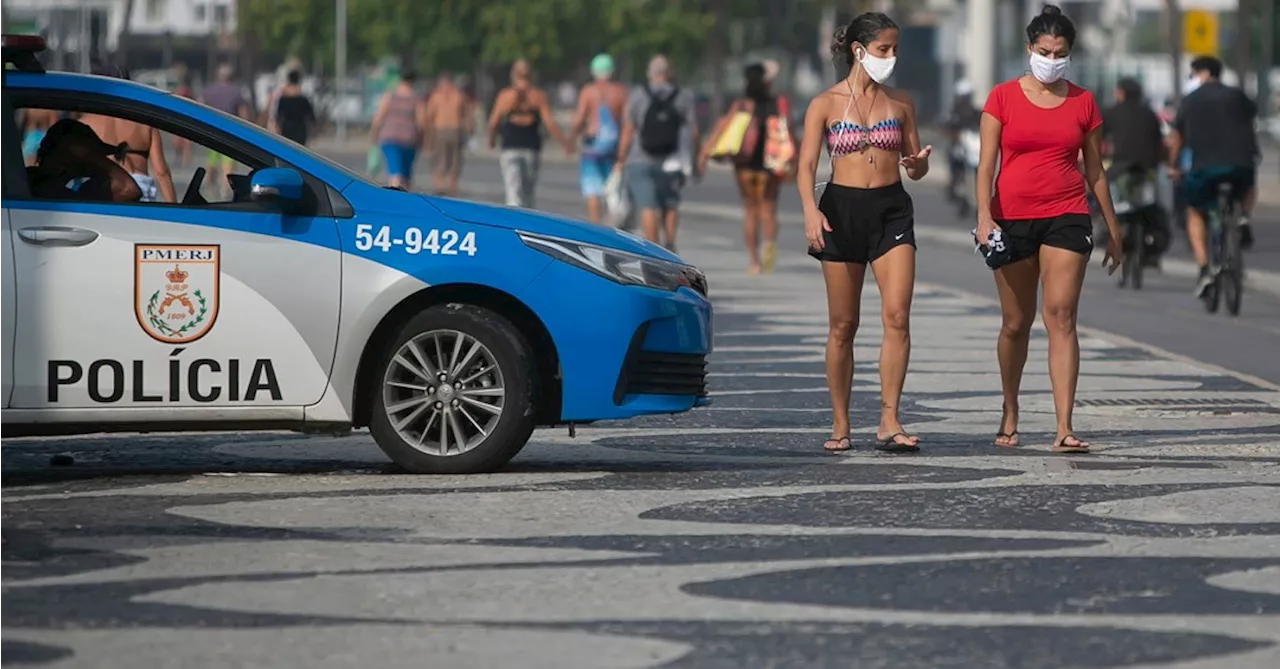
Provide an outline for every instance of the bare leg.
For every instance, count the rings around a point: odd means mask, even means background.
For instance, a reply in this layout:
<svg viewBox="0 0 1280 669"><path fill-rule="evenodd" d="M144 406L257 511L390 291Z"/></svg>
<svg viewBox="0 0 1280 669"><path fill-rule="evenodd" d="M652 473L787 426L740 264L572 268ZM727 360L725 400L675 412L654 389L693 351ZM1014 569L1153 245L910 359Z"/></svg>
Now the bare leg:
<svg viewBox="0 0 1280 669"><path fill-rule="evenodd" d="M1187 210L1187 232L1189 244L1195 260L1199 267L1206 267L1208 263L1208 255L1206 247L1206 225L1203 212L1189 206Z"/></svg>
<svg viewBox="0 0 1280 669"><path fill-rule="evenodd" d="M456 166L449 174L446 183L446 194L451 197L457 196L458 190L458 184L461 170L461 166Z"/></svg>
<svg viewBox="0 0 1280 669"><path fill-rule="evenodd" d="M600 223L601 219L600 204L600 196L591 195L585 197L587 212L587 220L592 223Z"/></svg>
<svg viewBox="0 0 1280 669"><path fill-rule="evenodd" d="M748 259L748 273L757 275L761 270L761 266L759 250L759 209L757 203L745 198L742 203L744 211L743 230Z"/></svg>
<svg viewBox="0 0 1280 669"><path fill-rule="evenodd" d="M744 169L735 170L735 179L739 188L741 202L743 209L743 231L748 259L748 274L759 274L761 267L759 252L759 225L760 219L758 190L754 173Z"/></svg>
<svg viewBox="0 0 1280 669"><path fill-rule="evenodd" d="M1079 375L1079 344L1077 330L1077 313L1088 256L1063 249L1042 245L1039 254L1044 295L1042 317L1049 336L1049 369L1057 421L1055 444L1071 447L1086 447L1086 443L1066 438L1073 434L1072 417Z"/></svg>
<svg viewBox="0 0 1280 669"><path fill-rule="evenodd" d="M666 239L665 244L668 249L674 250L679 218L679 213L677 208L671 208L665 212L664 216L665 232Z"/></svg>
<svg viewBox="0 0 1280 669"><path fill-rule="evenodd" d="M897 445L916 445L920 440L914 436L896 436L904 432L899 416L899 407L910 355L909 319L915 279L915 248L906 244L895 247L872 263L872 269L881 294L883 334L879 363L882 403L877 439L881 441L891 439Z"/></svg>
<svg viewBox="0 0 1280 669"><path fill-rule="evenodd" d="M995 443L999 446L1017 446L1019 442L1017 435L1019 416L1019 404L1018 399L1023 372L1028 355L1030 333L1035 317L1038 283L1040 271L1038 258L1033 257L1002 267L994 272L1002 313L1002 324L997 344L997 353L1001 375L1003 399L1003 415Z"/></svg>
<svg viewBox="0 0 1280 669"><path fill-rule="evenodd" d="M213 178L213 183L215 187L215 197L218 201L222 201L230 199L227 192L228 187L227 176L229 172L220 160L216 165L215 169L210 171Z"/></svg>
<svg viewBox="0 0 1280 669"><path fill-rule="evenodd" d="M861 293L867 265L852 263L823 262L822 267L826 286L829 317L829 333L825 352L826 372L832 409L832 440L827 443L828 450L844 450L839 448L832 448L832 443L848 437L850 430L849 410L854 363L853 356L853 344L859 323Z"/></svg>
<svg viewBox="0 0 1280 669"><path fill-rule="evenodd" d="M663 243L659 236L659 221L660 211L656 209L645 208L641 210L640 218L642 231L646 240L659 244Z"/></svg>
<svg viewBox="0 0 1280 669"><path fill-rule="evenodd" d="M772 273L774 263L776 259L776 244L778 232L777 213L778 190L779 184L778 179L769 176L769 181L761 201L757 210L764 239L763 271Z"/></svg>

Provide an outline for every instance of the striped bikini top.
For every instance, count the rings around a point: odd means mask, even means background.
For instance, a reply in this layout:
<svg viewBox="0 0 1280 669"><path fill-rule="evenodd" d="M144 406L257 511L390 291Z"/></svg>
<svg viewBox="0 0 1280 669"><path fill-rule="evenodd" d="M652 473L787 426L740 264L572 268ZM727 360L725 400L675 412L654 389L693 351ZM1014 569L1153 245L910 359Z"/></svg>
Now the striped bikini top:
<svg viewBox="0 0 1280 669"><path fill-rule="evenodd" d="M902 131L901 122L895 118L886 119L866 128L848 120L848 113L854 99L851 93L842 119L831 124L826 130L826 139L828 151L832 158L843 156L864 151L867 147L871 147L891 152L900 152L902 145Z"/></svg>
<svg viewBox="0 0 1280 669"><path fill-rule="evenodd" d="M837 121L828 128L826 137L829 152L833 158L859 152L871 147L891 152L900 152L902 144L902 130L900 121L894 117L879 122L867 128L848 121Z"/></svg>

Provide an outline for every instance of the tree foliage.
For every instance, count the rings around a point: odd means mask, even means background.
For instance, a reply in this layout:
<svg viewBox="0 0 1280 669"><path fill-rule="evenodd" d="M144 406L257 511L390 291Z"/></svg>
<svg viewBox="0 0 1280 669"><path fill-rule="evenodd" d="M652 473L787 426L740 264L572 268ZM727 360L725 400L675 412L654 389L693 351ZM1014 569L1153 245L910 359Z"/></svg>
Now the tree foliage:
<svg viewBox="0 0 1280 669"><path fill-rule="evenodd" d="M716 3L724 3L727 17L761 13L761 0L348 0L348 63L357 64L391 58L427 71L445 68L459 71L477 65L500 66L521 57L529 59L540 69L562 72L582 65L592 54L606 50L623 59L641 60L656 52L666 53L679 65L693 65L702 58L715 26ZM243 36L252 40L264 57L295 56L330 67L333 59L335 0L240 0L238 23Z"/></svg>
<svg viewBox="0 0 1280 669"><path fill-rule="evenodd" d="M335 26L335 3L331 0L241 0L237 4L237 25L242 37L250 38L263 53L282 56L296 56L308 61L318 57L322 62L332 63Z"/></svg>

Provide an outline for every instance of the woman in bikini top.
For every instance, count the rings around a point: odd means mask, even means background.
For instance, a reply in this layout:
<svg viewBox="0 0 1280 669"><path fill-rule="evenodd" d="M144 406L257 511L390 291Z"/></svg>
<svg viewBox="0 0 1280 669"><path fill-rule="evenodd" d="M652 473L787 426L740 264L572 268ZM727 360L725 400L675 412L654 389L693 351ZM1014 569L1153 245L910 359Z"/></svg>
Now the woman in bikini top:
<svg viewBox="0 0 1280 669"><path fill-rule="evenodd" d="M811 256L820 261L828 299L828 332L825 361L832 412L831 436L822 446L830 452L852 449L850 389L853 384L853 344L860 319L862 286L868 269L874 274L881 298L880 417L875 433L876 449L888 452L918 451L920 438L907 432L900 419L900 401L910 353L909 314L915 274L914 204L902 183L904 176L917 181L927 175L930 147L920 147L914 105L909 94L885 85L896 65L900 33L896 24L883 13L863 13L835 33L831 53L851 69L848 76L813 100L806 115L797 176ZM831 181L817 190L814 183L824 143L830 155Z"/></svg>

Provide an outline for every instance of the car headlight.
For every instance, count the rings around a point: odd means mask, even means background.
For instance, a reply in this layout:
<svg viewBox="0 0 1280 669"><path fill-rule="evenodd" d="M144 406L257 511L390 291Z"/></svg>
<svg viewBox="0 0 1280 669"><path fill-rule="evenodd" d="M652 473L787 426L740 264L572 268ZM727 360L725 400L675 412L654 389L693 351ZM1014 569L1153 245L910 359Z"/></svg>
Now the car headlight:
<svg viewBox="0 0 1280 669"><path fill-rule="evenodd" d="M517 232L518 236L527 246L547 254L561 261L621 284L644 286L663 290L674 291L687 286L705 296L707 292L706 278L699 270L685 265L585 243L525 232Z"/></svg>

